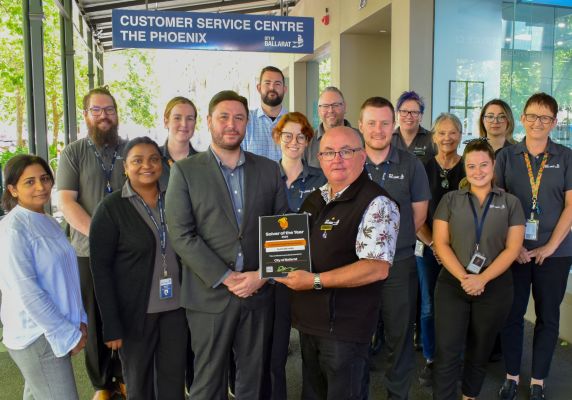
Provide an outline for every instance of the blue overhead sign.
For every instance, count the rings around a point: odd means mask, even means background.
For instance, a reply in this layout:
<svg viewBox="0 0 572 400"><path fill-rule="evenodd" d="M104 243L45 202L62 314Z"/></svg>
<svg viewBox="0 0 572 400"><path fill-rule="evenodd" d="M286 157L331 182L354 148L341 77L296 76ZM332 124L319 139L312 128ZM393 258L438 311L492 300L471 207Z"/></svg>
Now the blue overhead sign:
<svg viewBox="0 0 572 400"><path fill-rule="evenodd" d="M268 52L291 53L314 53L314 22L312 18L302 17L283 17L222 13L203 13L160 11L139 11L115 9L112 12L112 36L114 48L196 49L211 50Z"/></svg>

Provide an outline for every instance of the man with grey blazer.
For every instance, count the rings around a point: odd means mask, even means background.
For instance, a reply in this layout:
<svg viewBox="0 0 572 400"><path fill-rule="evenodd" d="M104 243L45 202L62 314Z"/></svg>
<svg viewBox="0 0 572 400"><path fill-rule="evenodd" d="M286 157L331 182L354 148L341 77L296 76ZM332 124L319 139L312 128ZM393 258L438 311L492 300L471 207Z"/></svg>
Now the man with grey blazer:
<svg viewBox="0 0 572 400"><path fill-rule="evenodd" d="M166 218L173 247L183 262L181 298L182 306L186 308L195 356L195 374L189 397L195 400L226 399L229 354L233 353L237 370L235 394L238 399L260 399L263 374L263 362L267 357L273 310L273 286L259 278L258 216L282 214L288 210L284 184L281 179L278 164L268 159L241 150L240 145L245 135L248 116L247 99L232 91L221 91L210 100L207 120L213 143L207 151L175 163L172 167L166 198Z"/></svg>

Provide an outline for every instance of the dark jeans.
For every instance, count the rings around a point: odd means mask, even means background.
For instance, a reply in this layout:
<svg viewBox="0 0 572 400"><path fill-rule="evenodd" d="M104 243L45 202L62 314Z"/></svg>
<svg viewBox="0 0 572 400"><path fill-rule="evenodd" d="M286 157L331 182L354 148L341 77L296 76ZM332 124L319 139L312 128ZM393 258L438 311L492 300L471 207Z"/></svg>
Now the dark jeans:
<svg viewBox="0 0 572 400"><path fill-rule="evenodd" d="M367 366L369 349L369 343L358 343L346 342L300 333L300 341L303 365L303 375L302 400L360 400L364 397L363 390L367 390L362 384Z"/></svg>
<svg viewBox="0 0 572 400"><path fill-rule="evenodd" d="M506 372L511 375L520 375L520 371L523 346L524 317L528 304L531 288L534 301L536 317L534 332L532 358L532 371L531 376L536 379L544 379L548 376L551 362L558 338L560 317L560 306L565 294L572 257L548 257L540 267L532 262L524 264L513 263L511 269L513 277L515 292L513 305L501 335L503 355L505 362Z"/></svg>
<svg viewBox="0 0 572 400"><path fill-rule="evenodd" d="M437 280L441 267L435 258L432 249L425 245L423 257L416 257L417 263L417 269L419 280L421 299L420 319L421 335L423 350L423 355L426 360L433 360L435 351L435 334L434 311L434 293Z"/></svg>
<svg viewBox="0 0 572 400"><path fill-rule="evenodd" d="M502 327L511 307L513 296L512 277L509 270L486 285L484 293L478 296L469 296L462 288L460 282L444 269L439 276L435 291L435 311L436 349L434 371L433 398L437 400L458 400L457 383L462 355L464 350L464 364L462 390L464 396L478 397L486 374L488 361L497 333Z"/></svg>
<svg viewBox="0 0 572 400"><path fill-rule="evenodd" d="M119 354L123 363L123 375L127 388L129 399L144 400L164 399L169 400L184 400L185 374L185 368L187 360L187 353L186 349L188 328L184 308L171 311L158 313L146 314L143 332L140 337L126 337L123 341L123 346L119 350Z"/></svg>
<svg viewBox="0 0 572 400"><path fill-rule="evenodd" d="M88 333L88 338L85 349L85 356L86 370L93 387L97 390L106 389L114 390L113 378L115 377L122 382L122 369L120 360L118 356L112 357L112 352L104 343L102 335L102 325L99 308L96 299L94 290L92 274L89 266L90 262L88 257L77 257L79 270L82 300L88 319L87 329Z"/></svg>

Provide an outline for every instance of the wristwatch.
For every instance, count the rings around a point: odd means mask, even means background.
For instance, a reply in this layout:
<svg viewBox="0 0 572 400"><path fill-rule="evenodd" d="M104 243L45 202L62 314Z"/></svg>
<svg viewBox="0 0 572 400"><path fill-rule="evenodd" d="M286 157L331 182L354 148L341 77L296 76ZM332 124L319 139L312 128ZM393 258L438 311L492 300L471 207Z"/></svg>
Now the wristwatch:
<svg viewBox="0 0 572 400"><path fill-rule="evenodd" d="M314 276L313 289L317 290L321 290L322 289L322 285L320 277L321 276L317 273L315 273Z"/></svg>

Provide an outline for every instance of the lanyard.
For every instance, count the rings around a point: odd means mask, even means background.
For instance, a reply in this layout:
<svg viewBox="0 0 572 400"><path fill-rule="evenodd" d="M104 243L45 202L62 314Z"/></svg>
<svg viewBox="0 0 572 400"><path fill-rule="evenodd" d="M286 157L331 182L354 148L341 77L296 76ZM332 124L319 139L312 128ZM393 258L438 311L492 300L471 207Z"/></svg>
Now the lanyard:
<svg viewBox="0 0 572 400"><path fill-rule="evenodd" d="M157 222L150 208L141 197L137 194L138 199L145 209L149 217L155 226L159 235L161 252L163 264L163 273L164 277L167 277L166 258L166 233L165 212L163 204L163 196L161 192L159 192L158 205L159 209L160 223Z"/></svg>
<svg viewBox="0 0 572 400"><path fill-rule="evenodd" d="M532 171L531 163L529 153L523 153L528 174L532 191L532 199L531 214L531 218L534 218L534 212L540 215L540 210L537 203L538 194L541 178L548 158L548 154L546 151L544 154L536 179L534 179Z"/></svg>
<svg viewBox="0 0 572 400"><path fill-rule="evenodd" d="M480 222L478 220L477 213L475 207L471 198L472 196L469 197L469 202L472 210L476 232L476 251L478 251L482 231L486 217L493 199L494 193L491 191L488 197Z"/></svg>
<svg viewBox="0 0 572 400"><path fill-rule="evenodd" d="M112 158L111 165L109 170L107 170L104 164L103 159L93 143L89 138L88 143L93 150L97 158L100 163L100 166L103 172L106 182L105 193L108 194L112 193L111 180L115 162L117 158L117 147L116 147Z"/></svg>

